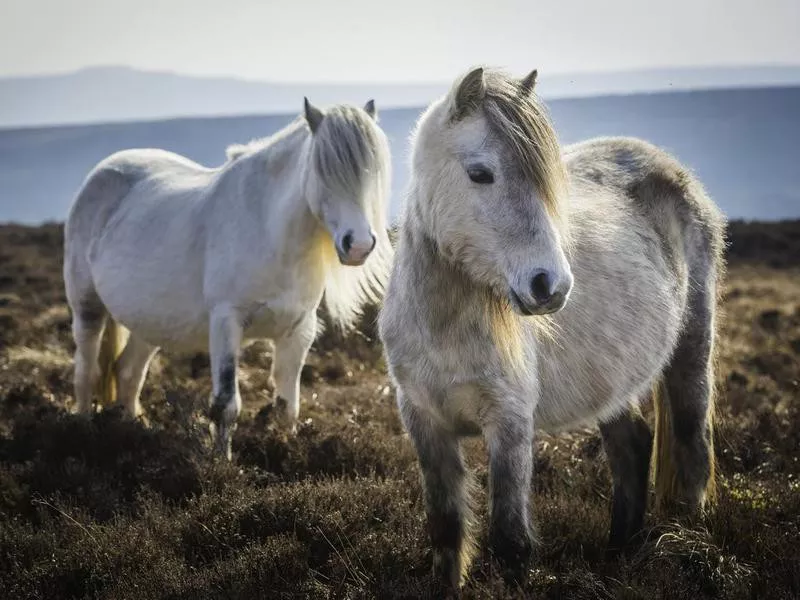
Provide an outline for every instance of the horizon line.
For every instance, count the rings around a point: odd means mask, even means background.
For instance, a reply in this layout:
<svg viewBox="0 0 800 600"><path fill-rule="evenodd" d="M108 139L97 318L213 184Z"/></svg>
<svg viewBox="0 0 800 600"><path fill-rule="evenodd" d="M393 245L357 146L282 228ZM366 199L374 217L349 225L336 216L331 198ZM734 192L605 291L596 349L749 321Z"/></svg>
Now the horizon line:
<svg viewBox="0 0 800 600"><path fill-rule="evenodd" d="M340 79L336 80L330 79L315 80L307 79L263 79L228 73L207 73L201 74L163 68L152 68L110 63L92 65L66 70L46 71L17 74L0 74L0 80L29 80L72 76L91 71L113 70L134 72L153 75L170 75L189 79L212 80L224 79L245 83L281 85L336 85L343 86L366 85L445 86L452 84L452 80L426 79L413 80L393 79L368 79L360 80ZM688 70L703 71L718 71L744 69L800 69L800 63L777 62L683 65L659 65L612 69L561 71L544 71L540 68L540 78L580 76L616 75ZM500 65L491 68L505 68Z"/></svg>

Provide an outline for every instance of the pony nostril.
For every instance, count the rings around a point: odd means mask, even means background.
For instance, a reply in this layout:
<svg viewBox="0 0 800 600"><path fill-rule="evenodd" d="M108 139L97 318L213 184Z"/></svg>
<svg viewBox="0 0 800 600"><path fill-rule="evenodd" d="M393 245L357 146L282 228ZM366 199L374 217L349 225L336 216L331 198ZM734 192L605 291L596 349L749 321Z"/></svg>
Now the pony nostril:
<svg viewBox="0 0 800 600"><path fill-rule="evenodd" d="M349 231L342 237L341 248L344 255L349 255L351 249L353 244L353 231Z"/></svg>
<svg viewBox="0 0 800 600"><path fill-rule="evenodd" d="M370 249L370 253L375 248L377 241L375 234L371 234L372 243Z"/></svg>
<svg viewBox="0 0 800 600"><path fill-rule="evenodd" d="M551 283L550 278L547 272L541 272L533 277L531 285L531 291L536 301L540 304L544 304L550 301L552 296L550 287Z"/></svg>

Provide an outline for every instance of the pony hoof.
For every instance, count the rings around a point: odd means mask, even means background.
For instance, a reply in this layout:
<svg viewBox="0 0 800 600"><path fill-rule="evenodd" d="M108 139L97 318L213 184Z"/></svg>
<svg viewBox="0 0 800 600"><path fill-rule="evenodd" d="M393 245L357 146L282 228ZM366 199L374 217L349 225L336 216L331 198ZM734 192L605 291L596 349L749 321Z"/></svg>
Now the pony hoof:
<svg viewBox="0 0 800 600"><path fill-rule="evenodd" d="M604 555L604 560L607 562L615 562L622 558L626 557L630 554L630 550L624 546L620 547L619 545L609 545L605 548Z"/></svg>
<svg viewBox="0 0 800 600"><path fill-rule="evenodd" d="M629 558L635 554L641 547L644 541L644 535L640 531L633 534L617 533L612 533L606 546L604 554L604 559L608 562L613 562L623 558Z"/></svg>
<svg viewBox="0 0 800 600"><path fill-rule="evenodd" d="M140 424L148 428L151 424L150 420L147 416L142 410L137 413L132 413L126 409L120 407L119 412L120 418L126 420Z"/></svg>
<svg viewBox="0 0 800 600"><path fill-rule="evenodd" d="M288 433L294 434L296 431L297 420L295 416L290 413L288 401L280 396L277 396L275 402L275 408L276 416L275 420L278 427Z"/></svg>
<svg viewBox="0 0 800 600"><path fill-rule="evenodd" d="M440 589L444 597L456 597L460 596L460 588L463 582L461 563L459 552L454 549L441 549L434 552L433 569L433 575L435 583Z"/></svg>
<svg viewBox="0 0 800 600"><path fill-rule="evenodd" d="M87 409L76 409L73 414L79 418L87 420L91 420L95 412L94 407Z"/></svg>
<svg viewBox="0 0 800 600"><path fill-rule="evenodd" d="M256 416L256 420L261 426L292 434L296 433L297 420L289 414L287 401L278 396L273 403L268 404L259 410Z"/></svg>
<svg viewBox="0 0 800 600"><path fill-rule="evenodd" d="M212 422L210 425L210 430L212 441L212 456L219 459L230 462L232 459L232 441L231 436L232 430L221 427Z"/></svg>
<svg viewBox="0 0 800 600"><path fill-rule="evenodd" d="M533 560L535 551L535 545L533 537L529 534L521 534L512 535L502 531L498 531L490 534L489 546L491 555L501 568L505 579L520 582Z"/></svg>

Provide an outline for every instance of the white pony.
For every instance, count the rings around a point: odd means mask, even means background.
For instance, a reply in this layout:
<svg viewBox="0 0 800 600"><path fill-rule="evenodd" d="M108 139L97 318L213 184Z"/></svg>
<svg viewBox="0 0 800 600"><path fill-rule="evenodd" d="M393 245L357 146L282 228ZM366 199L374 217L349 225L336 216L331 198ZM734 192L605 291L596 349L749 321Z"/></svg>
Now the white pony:
<svg viewBox="0 0 800 600"><path fill-rule="evenodd" d="M305 114L271 137L228 148L228 160L221 168L209 169L176 154L156 149L127 150L114 154L97 165L84 182L71 209L65 227L64 277L76 344L74 385L78 412L91 412L93 392L99 382L104 403L117 399L131 416L140 414L139 397L150 360L158 349L180 352L209 349L213 384L210 412L216 451L230 458L232 433L242 406L237 381L237 355L244 338L271 338L276 344L271 368L280 423L291 428L299 413L299 374L317 330L317 309L323 296L334 322L349 326L364 303L382 292L392 253L385 225L391 161L386 136L377 125L374 101L362 108L341 104L323 112L305 100Z"/></svg>
<svg viewBox="0 0 800 600"><path fill-rule="evenodd" d="M427 516L437 569L447 585L457 587L468 570L470 554L468 479L459 444L463 436L481 434L486 438L490 465L490 548L494 555L518 573L532 553L535 540L529 514L534 429L555 431L598 422L614 481L609 549L626 549L641 529L647 498L651 445L655 446L656 497L662 506L688 512L701 509L715 487L712 437L713 367L717 282L723 270L724 220L697 180L668 154L638 139L597 139L561 150L544 106L533 92L536 70L523 79L477 68L458 81L449 94L432 104L420 119L414 136L410 193L379 325L402 419L417 451L424 480ZM656 389L656 443L637 405Z"/></svg>

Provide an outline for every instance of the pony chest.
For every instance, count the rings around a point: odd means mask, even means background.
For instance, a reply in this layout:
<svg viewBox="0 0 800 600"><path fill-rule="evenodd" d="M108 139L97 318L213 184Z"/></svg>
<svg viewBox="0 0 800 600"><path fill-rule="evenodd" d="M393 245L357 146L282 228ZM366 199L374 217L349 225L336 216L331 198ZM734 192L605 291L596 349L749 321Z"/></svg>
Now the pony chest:
<svg viewBox="0 0 800 600"><path fill-rule="evenodd" d="M462 353L433 345L422 355L414 370L414 379L425 390L421 397L426 406L421 407L432 413L446 428L462 435L478 435L495 400L494 394L488 392L496 385L491 351L484 350L481 357L478 353Z"/></svg>
<svg viewBox="0 0 800 600"><path fill-rule="evenodd" d="M427 414L442 427L459 435L480 435L492 400L482 391L486 388L479 381L451 381L446 384L420 381L411 385L404 386L403 401L412 403L422 412Z"/></svg>
<svg viewBox="0 0 800 600"><path fill-rule="evenodd" d="M475 382L466 382L462 383L455 383L444 390L440 397L441 401L439 408L442 416L450 425L451 429L462 435L479 435L490 411L491 399L483 391L483 387Z"/></svg>
<svg viewBox="0 0 800 600"><path fill-rule="evenodd" d="M319 303L322 293L322 286L306 280L289 281L282 277L275 277L271 285L253 286L238 304L241 308L245 336L249 338L275 338L290 334Z"/></svg>

